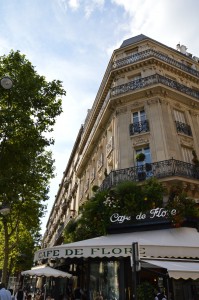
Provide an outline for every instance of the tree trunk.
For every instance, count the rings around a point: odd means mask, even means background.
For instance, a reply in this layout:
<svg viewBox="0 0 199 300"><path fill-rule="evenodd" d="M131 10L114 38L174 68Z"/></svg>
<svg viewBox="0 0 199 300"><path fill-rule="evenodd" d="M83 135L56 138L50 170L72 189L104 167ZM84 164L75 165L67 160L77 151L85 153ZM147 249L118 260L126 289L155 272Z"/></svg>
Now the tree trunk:
<svg viewBox="0 0 199 300"><path fill-rule="evenodd" d="M9 241L8 226L7 221L4 216L3 219L4 235L4 257L3 264L2 275L1 282L5 283L6 287L7 285L7 279L8 267L9 251Z"/></svg>

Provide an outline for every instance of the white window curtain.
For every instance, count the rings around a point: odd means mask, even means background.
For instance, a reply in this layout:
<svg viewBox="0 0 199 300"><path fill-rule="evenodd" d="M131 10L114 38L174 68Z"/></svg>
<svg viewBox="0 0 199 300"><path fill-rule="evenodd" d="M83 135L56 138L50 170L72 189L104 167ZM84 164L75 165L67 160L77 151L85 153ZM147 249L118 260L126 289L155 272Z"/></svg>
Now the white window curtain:
<svg viewBox="0 0 199 300"><path fill-rule="evenodd" d="M174 114L175 120L176 121L186 124L185 116L184 112L176 110L174 110Z"/></svg>

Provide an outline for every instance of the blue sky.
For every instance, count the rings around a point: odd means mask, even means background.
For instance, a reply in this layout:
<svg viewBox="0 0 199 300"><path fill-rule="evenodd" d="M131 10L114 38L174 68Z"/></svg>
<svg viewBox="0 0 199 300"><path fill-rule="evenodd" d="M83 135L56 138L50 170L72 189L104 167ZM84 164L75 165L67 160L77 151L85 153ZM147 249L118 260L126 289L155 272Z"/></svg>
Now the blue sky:
<svg viewBox="0 0 199 300"><path fill-rule="evenodd" d="M139 34L144 34L174 49L179 42L187 46L189 52L199 57L199 23L198 18L199 4L198 0L96 0L0 0L0 55L7 54L11 49L18 50L25 54L35 67L38 73L45 76L47 80L58 79L62 81L67 94L63 99L63 113L57 120L54 132L55 144L52 148L56 171L56 177L51 181L50 192L50 199L48 205L48 212L42 222L42 234L45 229L45 225L60 183L78 131L86 117L87 111L91 107L94 100L112 52L122 44L123 40Z"/></svg>

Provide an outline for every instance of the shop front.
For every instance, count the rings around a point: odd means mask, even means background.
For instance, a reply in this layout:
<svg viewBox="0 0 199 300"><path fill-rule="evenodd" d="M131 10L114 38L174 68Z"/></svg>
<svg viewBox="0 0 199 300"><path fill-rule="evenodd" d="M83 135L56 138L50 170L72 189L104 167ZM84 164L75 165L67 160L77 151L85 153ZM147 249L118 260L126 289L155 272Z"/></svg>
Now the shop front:
<svg viewBox="0 0 199 300"><path fill-rule="evenodd" d="M181 227L179 228L172 228L144 231L117 233L77 242L43 249L36 252L34 259L37 264L45 262L54 263L54 268L70 273L74 279L72 289L80 285L85 294L85 299L95 300L101 295L104 300L124 300L136 299L137 295L135 288L139 290L146 281L154 290L158 288L164 288L168 299L177 300L199 300L199 234L196 228ZM138 243L138 250L137 267L133 268L133 243ZM153 294L150 299L155 299Z"/></svg>

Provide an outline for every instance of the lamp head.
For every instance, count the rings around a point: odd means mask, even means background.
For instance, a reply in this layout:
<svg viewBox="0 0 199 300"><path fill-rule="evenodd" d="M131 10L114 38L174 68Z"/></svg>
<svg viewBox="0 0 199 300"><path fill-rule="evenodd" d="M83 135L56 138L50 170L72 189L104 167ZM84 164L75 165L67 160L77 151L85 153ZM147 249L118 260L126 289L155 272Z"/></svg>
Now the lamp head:
<svg viewBox="0 0 199 300"><path fill-rule="evenodd" d="M0 213L4 216L8 215L10 212L10 208L8 207L4 207L0 208Z"/></svg>
<svg viewBox="0 0 199 300"><path fill-rule="evenodd" d="M6 76L2 78L1 77L0 83L3 88L7 90L11 89L13 85L13 83L10 77Z"/></svg>

